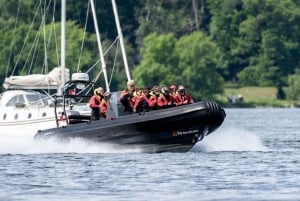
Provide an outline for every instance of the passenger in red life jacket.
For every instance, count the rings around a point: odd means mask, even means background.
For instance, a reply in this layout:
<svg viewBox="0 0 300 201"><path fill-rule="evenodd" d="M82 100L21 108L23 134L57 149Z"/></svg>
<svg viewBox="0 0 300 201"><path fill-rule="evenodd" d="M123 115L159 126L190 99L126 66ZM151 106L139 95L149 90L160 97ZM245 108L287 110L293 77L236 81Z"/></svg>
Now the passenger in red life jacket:
<svg viewBox="0 0 300 201"><path fill-rule="evenodd" d="M159 97L157 99L157 105L158 105L160 109L167 108L175 106L175 100L173 96L171 94L170 96L170 91L168 87L165 86L161 88L161 93Z"/></svg>
<svg viewBox="0 0 300 201"><path fill-rule="evenodd" d="M134 81L133 80L129 80L127 83L127 88L121 92L120 99L120 101L124 108L124 112L134 113L133 112L133 108L134 104L133 99L132 101L134 95L135 89Z"/></svg>
<svg viewBox="0 0 300 201"><path fill-rule="evenodd" d="M178 88L177 97L176 95L177 101L176 100L177 104L177 105L181 105L194 103L193 99L192 98L185 90L184 86L182 85L181 84Z"/></svg>
<svg viewBox="0 0 300 201"><path fill-rule="evenodd" d="M94 90L94 95L90 98L89 103L89 105L91 109L91 120L99 120L100 118L100 104L103 98L104 98L103 93L104 95L104 89L101 87L98 88Z"/></svg>
<svg viewBox="0 0 300 201"><path fill-rule="evenodd" d="M133 112L139 112L143 111L143 106L142 93L142 89L140 88L136 88L134 93L133 96L132 100L133 102Z"/></svg>
<svg viewBox="0 0 300 201"><path fill-rule="evenodd" d="M161 94L161 89L160 87L155 85L156 86L153 86L149 94L154 97L155 101L155 103L153 107L151 109L155 110L159 109L159 107L157 103L158 98Z"/></svg>
<svg viewBox="0 0 300 201"><path fill-rule="evenodd" d="M173 98L174 100L174 104L177 105L177 90L176 92L177 86L175 85L171 85L170 88L170 94Z"/></svg>
<svg viewBox="0 0 300 201"><path fill-rule="evenodd" d="M177 89L176 85L171 85L170 88L170 94L174 96L176 95L176 89Z"/></svg>
<svg viewBox="0 0 300 201"><path fill-rule="evenodd" d="M111 104L109 100L111 96L111 93L110 92L106 92L103 94L103 98L100 104L100 111L101 117L106 118L107 118L107 108L111 108L109 109L112 110L112 108Z"/></svg>
<svg viewBox="0 0 300 201"><path fill-rule="evenodd" d="M151 95L148 88L144 88L146 89L138 89L136 90L136 94L133 99L134 99L134 104L133 111L136 112L146 112L155 108L156 104L156 99L155 95Z"/></svg>
<svg viewBox="0 0 300 201"><path fill-rule="evenodd" d="M156 96L150 93L149 88L145 88L143 91L143 92L142 96L143 94L144 105L144 109L147 111L155 109L157 106L157 100Z"/></svg>

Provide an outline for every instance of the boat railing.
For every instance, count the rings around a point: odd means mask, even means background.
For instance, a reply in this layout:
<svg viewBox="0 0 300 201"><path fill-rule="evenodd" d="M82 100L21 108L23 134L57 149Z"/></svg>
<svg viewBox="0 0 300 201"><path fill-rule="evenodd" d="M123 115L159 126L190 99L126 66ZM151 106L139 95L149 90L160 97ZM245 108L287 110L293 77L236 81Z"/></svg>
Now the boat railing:
<svg viewBox="0 0 300 201"><path fill-rule="evenodd" d="M57 126L60 126L60 122L63 121L67 124L65 125L71 124L80 123L88 121L90 117L85 111L88 102L90 97L91 97L94 90L94 84L96 83L86 80L71 80L66 82L64 86L62 95L58 95L54 96L54 105L56 118ZM62 112L58 115L57 108L58 106L62 106L63 108ZM82 109L79 108L82 107Z"/></svg>

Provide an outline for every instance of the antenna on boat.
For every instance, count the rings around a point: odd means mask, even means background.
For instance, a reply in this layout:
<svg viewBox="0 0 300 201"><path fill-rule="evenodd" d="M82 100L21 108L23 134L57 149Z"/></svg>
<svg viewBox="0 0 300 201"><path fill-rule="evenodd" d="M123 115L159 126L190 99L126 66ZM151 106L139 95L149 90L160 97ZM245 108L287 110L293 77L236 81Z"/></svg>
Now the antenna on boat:
<svg viewBox="0 0 300 201"><path fill-rule="evenodd" d="M107 74L106 65L104 58L101 42L100 33L98 28L98 24L96 14L94 2L94 0L90 0L91 4L92 11L94 22L95 29L97 38L98 45L100 56L101 63L102 67L102 69L104 76L106 87L106 91L109 92L110 92L110 88L109 87Z"/></svg>
<svg viewBox="0 0 300 201"><path fill-rule="evenodd" d="M59 91L60 94L62 94L63 89L65 82L65 64L66 66L65 59L65 55L66 45L65 41L66 29L66 0L61 0L61 85Z"/></svg>
<svg viewBox="0 0 300 201"><path fill-rule="evenodd" d="M123 60L125 66L125 70L127 78L127 80L131 80L130 71L129 71L127 59L125 50L124 45L123 35L122 33L120 24L118 14L117 8L115 0L112 0L112 3L114 15L116 23L118 34L118 36L120 40L120 44Z"/></svg>

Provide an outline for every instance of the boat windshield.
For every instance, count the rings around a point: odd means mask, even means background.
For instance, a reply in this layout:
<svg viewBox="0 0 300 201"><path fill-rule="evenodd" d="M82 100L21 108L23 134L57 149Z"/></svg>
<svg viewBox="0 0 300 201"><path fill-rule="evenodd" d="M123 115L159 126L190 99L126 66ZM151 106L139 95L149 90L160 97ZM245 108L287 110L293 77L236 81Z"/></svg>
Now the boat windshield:
<svg viewBox="0 0 300 201"><path fill-rule="evenodd" d="M26 98L27 100L29 105L35 105L37 106L48 105L48 99L49 99L46 95L38 94L26 94Z"/></svg>
<svg viewBox="0 0 300 201"><path fill-rule="evenodd" d="M16 106L18 104L25 104L25 100L23 96L24 95L18 95L16 96L15 96L8 101L6 105L7 106Z"/></svg>

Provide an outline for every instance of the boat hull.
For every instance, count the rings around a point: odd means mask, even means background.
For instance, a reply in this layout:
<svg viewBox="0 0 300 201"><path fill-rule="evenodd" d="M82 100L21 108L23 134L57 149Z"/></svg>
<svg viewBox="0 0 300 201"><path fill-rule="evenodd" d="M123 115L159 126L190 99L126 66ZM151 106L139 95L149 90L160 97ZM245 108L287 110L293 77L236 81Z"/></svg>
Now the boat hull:
<svg viewBox="0 0 300 201"><path fill-rule="evenodd" d="M143 152L185 152L189 150L199 141L219 127L222 123L226 115L224 110L215 102L200 102L192 104L166 109L148 112L141 114L134 114L120 117L114 120L110 120L90 121L85 123L70 125L61 128L57 128L39 131L35 137L36 139L45 138L55 138L60 139L82 138L90 140L94 142L102 142L116 144L121 147L127 148L137 148L142 149Z"/></svg>

